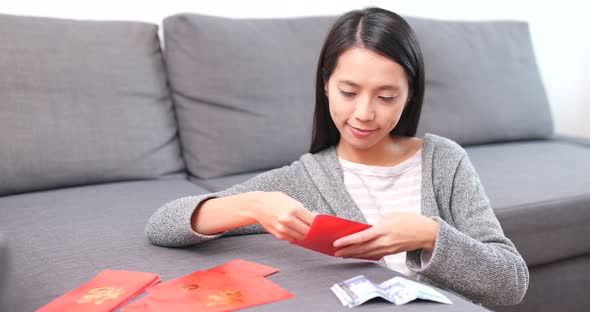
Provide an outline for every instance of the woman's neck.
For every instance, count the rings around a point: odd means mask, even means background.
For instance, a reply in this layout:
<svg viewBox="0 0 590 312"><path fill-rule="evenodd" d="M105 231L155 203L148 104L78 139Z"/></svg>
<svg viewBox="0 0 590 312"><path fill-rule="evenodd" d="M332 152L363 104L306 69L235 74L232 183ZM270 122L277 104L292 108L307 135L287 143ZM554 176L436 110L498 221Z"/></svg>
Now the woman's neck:
<svg viewBox="0 0 590 312"><path fill-rule="evenodd" d="M366 165L379 166L393 166L399 164L413 155L421 147L423 140L418 138L397 136L395 137L388 136L376 144L366 149L358 149L345 142L341 141L336 145L336 152L339 157L345 160Z"/></svg>

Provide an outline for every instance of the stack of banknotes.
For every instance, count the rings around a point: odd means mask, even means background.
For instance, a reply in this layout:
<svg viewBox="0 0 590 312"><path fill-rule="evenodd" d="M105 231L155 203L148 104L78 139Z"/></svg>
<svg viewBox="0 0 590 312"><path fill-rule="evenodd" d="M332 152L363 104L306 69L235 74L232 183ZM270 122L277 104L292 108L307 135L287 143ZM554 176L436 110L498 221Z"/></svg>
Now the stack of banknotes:
<svg viewBox="0 0 590 312"><path fill-rule="evenodd" d="M427 300L447 304L453 303L444 295L430 287L398 276L388 280L380 284L375 284L368 279L363 274L334 285L330 288L345 307L356 307L373 298L380 297L396 305L401 305L417 299Z"/></svg>

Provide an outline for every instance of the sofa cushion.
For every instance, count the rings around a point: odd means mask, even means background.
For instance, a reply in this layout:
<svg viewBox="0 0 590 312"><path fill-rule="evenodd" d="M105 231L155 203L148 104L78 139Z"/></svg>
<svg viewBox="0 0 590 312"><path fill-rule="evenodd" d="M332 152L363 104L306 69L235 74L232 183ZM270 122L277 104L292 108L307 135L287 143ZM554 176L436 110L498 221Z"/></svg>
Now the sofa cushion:
<svg viewBox="0 0 590 312"><path fill-rule="evenodd" d="M198 270L203 270L236 258L240 258L277 267L282 271L268 277L294 294L295 298L258 307L256 310L278 311L325 311L340 305L329 289L332 284L362 274L379 283L398 274L376 264L365 261L330 257L292 245L265 234L223 238L210 242L184 248L165 248L151 245L144 235L144 227L149 217L159 206L178 197L201 194L203 190L184 180L156 181L125 182L11 196L0 197L0 228L10 240L14 264L11 275L7 309L2 312L32 311L85 282L104 269L112 269L154 272L160 274L161 280L168 280ZM483 311L483 309L447 292L443 292L454 302L452 311ZM391 311L391 303L381 302L371 306L374 311ZM414 309L409 311L423 311L423 307Z"/></svg>
<svg viewBox="0 0 590 312"><path fill-rule="evenodd" d="M538 312L569 311L587 312L590 305L590 296L588 296L588 285L590 285L590 255L586 255L552 263L536 266L529 268L530 278L527 292L521 303L517 305L507 306L496 306L490 307L491 311L502 312Z"/></svg>
<svg viewBox="0 0 590 312"><path fill-rule="evenodd" d="M537 66L527 23L514 21L463 22L408 18L408 22L416 33L424 56L426 83L426 88L419 131L420 135L431 132L450 138L461 144L479 144L494 142L541 138L548 138L554 131L547 98L545 93Z"/></svg>
<svg viewBox="0 0 590 312"><path fill-rule="evenodd" d="M233 19L190 14L179 14L164 19L165 58L177 112L184 157L189 171L200 178L208 178L277 167L294 161L309 150L314 106L314 86L316 66L322 43L329 27L334 21L333 17L278 19Z"/></svg>
<svg viewBox="0 0 590 312"><path fill-rule="evenodd" d="M137 22L85 21L0 15L0 133L0 177L0 195L4 194L99 182L156 177L183 169L176 132L174 114L167 86L156 25Z"/></svg>
<svg viewBox="0 0 590 312"><path fill-rule="evenodd" d="M505 233L515 244L529 266L553 262L557 260L590 253L590 226L590 175L590 147L554 140L541 140L529 142L494 144L466 148L470 158L480 176L483 185Z"/></svg>
<svg viewBox="0 0 590 312"><path fill-rule="evenodd" d="M569 135L558 135L554 136L554 139L562 141L580 145L588 147L590 147L590 137L571 136Z"/></svg>
<svg viewBox="0 0 590 312"><path fill-rule="evenodd" d="M206 179L202 179L195 177L189 177L189 180L197 185L206 189L213 192L224 190L238 184L240 184L266 171L257 171L253 172L238 174L215 178Z"/></svg>
<svg viewBox="0 0 590 312"><path fill-rule="evenodd" d="M113 183L0 197L0 226L10 244L13 263L7 296L8 311L33 311L56 297L81 284L104 268L160 272L155 263L176 262L187 264L192 255L162 248L152 248L144 234L144 228L150 216L162 205L179 197L202 194L207 192L184 179L161 180Z"/></svg>

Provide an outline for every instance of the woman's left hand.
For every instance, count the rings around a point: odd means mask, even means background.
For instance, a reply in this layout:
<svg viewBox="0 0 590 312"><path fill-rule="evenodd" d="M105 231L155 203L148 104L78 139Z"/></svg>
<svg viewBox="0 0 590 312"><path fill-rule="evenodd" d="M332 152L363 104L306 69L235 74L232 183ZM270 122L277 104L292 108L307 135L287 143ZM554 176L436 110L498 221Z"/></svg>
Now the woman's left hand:
<svg viewBox="0 0 590 312"><path fill-rule="evenodd" d="M432 252L434 248L439 226L437 221L419 214L412 212L393 212L383 217L377 224L363 231L340 238L333 243L336 250L335 256L347 258L375 259L401 252L405 252L422 248L426 251Z"/></svg>

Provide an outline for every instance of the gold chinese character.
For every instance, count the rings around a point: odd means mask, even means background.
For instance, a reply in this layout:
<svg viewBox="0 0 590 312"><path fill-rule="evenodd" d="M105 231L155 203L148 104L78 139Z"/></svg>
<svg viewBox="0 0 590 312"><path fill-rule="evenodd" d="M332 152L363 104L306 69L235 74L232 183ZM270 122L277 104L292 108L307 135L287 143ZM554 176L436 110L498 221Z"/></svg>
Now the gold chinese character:
<svg viewBox="0 0 590 312"><path fill-rule="evenodd" d="M200 287L198 284L190 284L188 285L184 285L179 288L183 291L189 291L197 289Z"/></svg>
<svg viewBox="0 0 590 312"><path fill-rule="evenodd" d="M124 288L119 288L107 286L99 287L88 290L88 294L85 295L76 302L81 303L87 303L102 304L105 300L110 299L117 299L121 294Z"/></svg>
<svg viewBox="0 0 590 312"><path fill-rule="evenodd" d="M217 294L212 294L202 299L206 302L207 306L221 305L225 305L237 303L240 303L244 301L244 296L242 292L238 290L223 290Z"/></svg>

